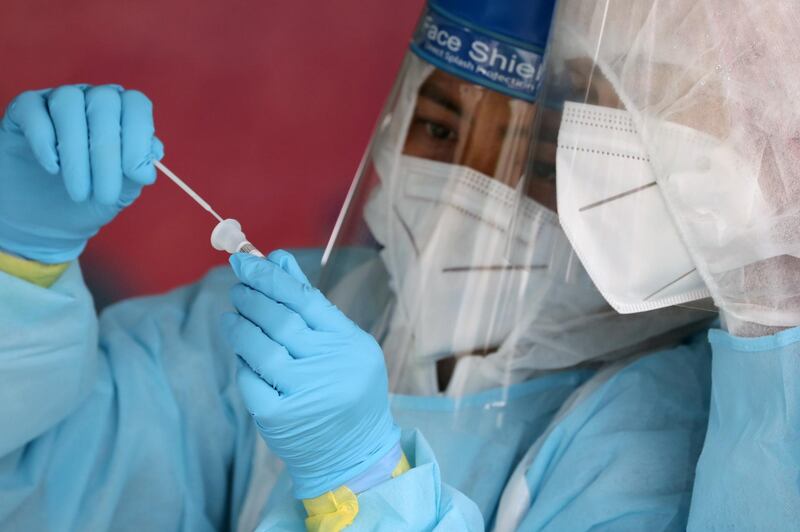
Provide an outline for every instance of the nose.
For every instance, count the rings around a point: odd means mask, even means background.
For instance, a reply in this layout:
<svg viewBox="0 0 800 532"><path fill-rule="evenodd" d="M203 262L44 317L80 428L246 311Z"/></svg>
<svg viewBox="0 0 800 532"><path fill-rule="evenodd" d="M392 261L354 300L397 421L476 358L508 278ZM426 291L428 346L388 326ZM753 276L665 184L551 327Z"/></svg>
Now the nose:
<svg viewBox="0 0 800 532"><path fill-rule="evenodd" d="M459 164L472 168L488 176L495 177L504 141L504 131L507 127L510 117L507 101L490 92L486 92L476 99L467 119L463 123L460 134L461 144L456 153Z"/></svg>
<svg viewBox="0 0 800 532"><path fill-rule="evenodd" d="M472 127L466 136L462 137L465 143L458 153L458 164L469 167L482 173L488 176L494 177L497 166L500 149L500 142L488 135L488 132L479 127Z"/></svg>

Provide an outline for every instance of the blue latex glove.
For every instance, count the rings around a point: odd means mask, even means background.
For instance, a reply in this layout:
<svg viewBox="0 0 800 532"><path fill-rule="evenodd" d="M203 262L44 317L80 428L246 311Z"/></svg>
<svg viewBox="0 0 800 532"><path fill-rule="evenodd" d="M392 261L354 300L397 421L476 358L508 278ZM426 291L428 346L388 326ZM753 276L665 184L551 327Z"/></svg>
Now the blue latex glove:
<svg viewBox="0 0 800 532"><path fill-rule="evenodd" d="M241 253L231 257L231 264L241 283L232 288L232 300L239 314L230 313L223 316L223 326L237 355L243 360L238 373L238 383L246 404L268 446L284 461L294 483L294 495L298 498L311 498L338 487L370 468L398 443L400 436L389 409L387 376L382 351L374 339L355 325L310 284L293 257L285 251L275 251L266 260Z"/></svg>
<svg viewBox="0 0 800 532"><path fill-rule="evenodd" d="M52 89L23 92L11 102L0 124L0 250L45 263L62 263L78 258L89 238L138 197L143 186L155 182L156 173L151 160L163 158L163 146L154 136L152 104L144 94L114 85L91 87L87 85L72 85Z"/></svg>

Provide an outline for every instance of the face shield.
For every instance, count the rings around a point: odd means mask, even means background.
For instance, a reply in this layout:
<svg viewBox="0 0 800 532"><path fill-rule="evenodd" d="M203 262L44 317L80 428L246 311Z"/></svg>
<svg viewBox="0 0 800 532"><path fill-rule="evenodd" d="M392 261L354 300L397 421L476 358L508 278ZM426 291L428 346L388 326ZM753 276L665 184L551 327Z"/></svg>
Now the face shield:
<svg viewBox="0 0 800 532"><path fill-rule="evenodd" d="M386 356L391 389L400 394L462 396L496 388L506 388L547 372L628 356L675 340L708 313L674 307L651 313L624 317L608 305L574 252L556 214L556 151L552 112L544 112L537 100L539 86L531 95L456 71L411 47L347 199L325 257L320 287L335 304L379 340ZM425 15L416 34L437 35Z"/></svg>
<svg viewBox="0 0 800 532"><path fill-rule="evenodd" d="M595 283L614 307L626 313L679 304L697 305L691 301L711 294L733 333L743 335L762 334L800 323L798 248L798 115L795 104L800 87L797 75L796 8L784 3L717 0L621 1L584 2L568 0L559 3L551 63L551 98L562 108L557 159L559 217L565 231Z"/></svg>

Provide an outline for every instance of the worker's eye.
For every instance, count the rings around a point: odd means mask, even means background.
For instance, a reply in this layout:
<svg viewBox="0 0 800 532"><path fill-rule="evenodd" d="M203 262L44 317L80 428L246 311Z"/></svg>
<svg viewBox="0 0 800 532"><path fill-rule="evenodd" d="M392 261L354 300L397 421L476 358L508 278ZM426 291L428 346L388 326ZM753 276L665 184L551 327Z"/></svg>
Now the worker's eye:
<svg viewBox="0 0 800 532"><path fill-rule="evenodd" d="M431 121L425 121L425 129L428 135L438 140L445 141L453 141L457 140L457 132L453 129L439 123Z"/></svg>

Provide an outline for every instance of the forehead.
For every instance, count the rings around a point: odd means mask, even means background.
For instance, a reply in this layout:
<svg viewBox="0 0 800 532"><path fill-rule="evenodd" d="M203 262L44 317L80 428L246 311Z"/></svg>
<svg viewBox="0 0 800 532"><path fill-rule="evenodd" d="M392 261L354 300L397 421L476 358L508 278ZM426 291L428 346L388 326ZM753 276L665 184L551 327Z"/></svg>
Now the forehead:
<svg viewBox="0 0 800 532"><path fill-rule="evenodd" d="M507 105L513 98L450 74L438 69L434 69L421 85L419 91L419 97L430 99L451 108L457 105L458 109L450 109L456 111L462 111L477 103L495 105Z"/></svg>
<svg viewBox="0 0 800 532"><path fill-rule="evenodd" d="M421 88L430 87L436 87L444 90L455 91L468 90L472 88L475 90L486 90L480 86L438 69L434 69L425 80Z"/></svg>

